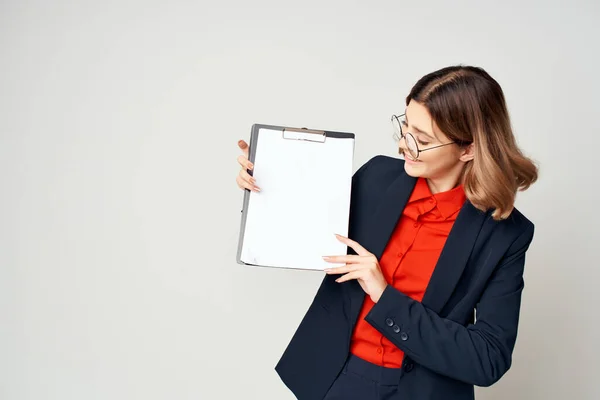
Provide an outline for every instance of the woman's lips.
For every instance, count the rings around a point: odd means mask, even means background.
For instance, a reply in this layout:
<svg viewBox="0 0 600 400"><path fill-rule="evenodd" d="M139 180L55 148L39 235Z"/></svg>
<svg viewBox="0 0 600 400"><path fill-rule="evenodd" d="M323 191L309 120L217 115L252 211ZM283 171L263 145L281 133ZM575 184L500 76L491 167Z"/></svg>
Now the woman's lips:
<svg viewBox="0 0 600 400"><path fill-rule="evenodd" d="M409 163L414 164L420 162L419 160L414 160L405 154L404 155L405 161Z"/></svg>

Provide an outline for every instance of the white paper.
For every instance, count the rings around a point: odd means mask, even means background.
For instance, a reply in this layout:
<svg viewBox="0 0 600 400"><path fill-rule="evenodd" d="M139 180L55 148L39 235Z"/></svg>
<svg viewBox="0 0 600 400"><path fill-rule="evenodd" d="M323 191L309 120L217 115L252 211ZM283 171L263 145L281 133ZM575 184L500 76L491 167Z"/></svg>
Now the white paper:
<svg viewBox="0 0 600 400"><path fill-rule="evenodd" d="M347 237L348 231L354 140L328 137L322 142L283 139L281 130L260 129L254 162L253 175L261 192L250 192L241 257L242 262L263 266L319 270L338 265L326 262L321 258L325 255L346 255L347 246L334 237L335 232Z"/></svg>

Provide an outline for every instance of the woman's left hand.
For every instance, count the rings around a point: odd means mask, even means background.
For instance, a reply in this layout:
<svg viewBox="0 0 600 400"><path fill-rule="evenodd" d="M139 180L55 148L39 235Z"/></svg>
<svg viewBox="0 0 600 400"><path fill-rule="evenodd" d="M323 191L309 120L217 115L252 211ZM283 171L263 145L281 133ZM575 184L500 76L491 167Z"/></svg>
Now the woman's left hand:
<svg viewBox="0 0 600 400"><path fill-rule="evenodd" d="M383 275L377 258L358 243L346 237L336 234L337 239L353 249L358 255L328 256L324 256L323 259L328 262L335 263L347 263L343 266L325 269L326 274L346 274L335 280L340 283L353 279L357 279L361 287L370 297L375 304L378 301L388 284Z"/></svg>

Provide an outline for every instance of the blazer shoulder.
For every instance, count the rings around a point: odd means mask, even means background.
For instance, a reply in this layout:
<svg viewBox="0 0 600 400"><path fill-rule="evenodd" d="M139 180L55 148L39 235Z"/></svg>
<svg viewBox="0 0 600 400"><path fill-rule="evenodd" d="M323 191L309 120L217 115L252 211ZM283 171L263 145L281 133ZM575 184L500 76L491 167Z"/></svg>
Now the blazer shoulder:
<svg viewBox="0 0 600 400"><path fill-rule="evenodd" d="M402 159L380 154L381 155L376 155L370 159L367 163L368 164L376 165L378 168L397 169L404 171L404 161Z"/></svg>
<svg viewBox="0 0 600 400"><path fill-rule="evenodd" d="M493 224L492 229L495 231L514 245L522 244L523 245L529 245L533 239L535 224L531 221L515 207L511 213L506 219L498 221L494 220L491 215L492 214L491 210L487 212L489 223Z"/></svg>
<svg viewBox="0 0 600 400"><path fill-rule="evenodd" d="M404 168L404 160L384 155L376 155L370 159L357 170L356 174L361 176L365 175L368 170L370 174L375 171L378 175L382 173L389 172L395 175L405 173Z"/></svg>
<svg viewBox="0 0 600 400"><path fill-rule="evenodd" d="M518 227L521 232L525 231L529 231L533 234L535 226L533 222L529 219L515 207L509 216L504 222L508 224L515 226L513 227Z"/></svg>

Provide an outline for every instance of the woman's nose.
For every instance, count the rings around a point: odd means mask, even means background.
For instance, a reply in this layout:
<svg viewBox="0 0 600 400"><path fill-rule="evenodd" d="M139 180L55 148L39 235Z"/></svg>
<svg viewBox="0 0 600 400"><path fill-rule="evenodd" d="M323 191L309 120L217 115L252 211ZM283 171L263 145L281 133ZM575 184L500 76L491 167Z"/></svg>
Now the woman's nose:
<svg viewBox="0 0 600 400"><path fill-rule="evenodd" d="M406 142L405 138L407 137L403 136L405 137L400 138L398 142L398 144L399 148L403 150L407 150Z"/></svg>

